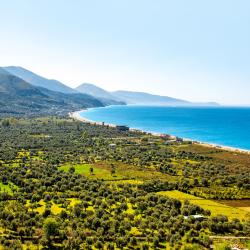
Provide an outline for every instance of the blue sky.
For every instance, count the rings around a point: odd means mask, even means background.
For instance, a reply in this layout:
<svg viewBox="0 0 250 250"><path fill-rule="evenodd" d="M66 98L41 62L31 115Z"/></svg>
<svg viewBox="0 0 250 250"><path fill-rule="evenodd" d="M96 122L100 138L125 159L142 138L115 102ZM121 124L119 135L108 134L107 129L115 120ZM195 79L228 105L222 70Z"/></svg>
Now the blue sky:
<svg viewBox="0 0 250 250"><path fill-rule="evenodd" d="M6 1L0 0L0 66L15 65L22 66L46 77L59 80L72 87L76 86L84 82L94 83L108 90L124 89L128 90L143 91L196 101L215 101L225 104L250 105L250 0L188 0L104 0L76 0L72 1L60 0L10 0Z"/></svg>

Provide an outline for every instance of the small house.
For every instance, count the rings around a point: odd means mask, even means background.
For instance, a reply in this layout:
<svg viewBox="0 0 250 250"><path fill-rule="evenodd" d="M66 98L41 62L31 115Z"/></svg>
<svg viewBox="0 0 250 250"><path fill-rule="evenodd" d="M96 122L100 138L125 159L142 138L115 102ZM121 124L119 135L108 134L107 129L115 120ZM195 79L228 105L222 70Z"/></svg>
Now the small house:
<svg viewBox="0 0 250 250"><path fill-rule="evenodd" d="M115 149L116 148L116 144L112 144L114 143L110 144L109 143L109 147L112 149Z"/></svg>
<svg viewBox="0 0 250 250"><path fill-rule="evenodd" d="M201 221L207 218L202 215L196 214L197 215L184 216L184 219L193 218L196 220Z"/></svg>
<svg viewBox="0 0 250 250"><path fill-rule="evenodd" d="M129 129L129 127L124 125L117 125L116 128L120 131L128 131Z"/></svg>

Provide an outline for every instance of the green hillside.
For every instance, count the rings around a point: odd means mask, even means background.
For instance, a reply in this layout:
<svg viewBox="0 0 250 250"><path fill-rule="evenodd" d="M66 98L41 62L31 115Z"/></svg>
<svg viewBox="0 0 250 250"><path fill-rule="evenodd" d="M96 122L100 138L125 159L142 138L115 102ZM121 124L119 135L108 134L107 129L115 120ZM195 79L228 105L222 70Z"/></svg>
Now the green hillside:
<svg viewBox="0 0 250 250"><path fill-rule="evenodd" d="M3 69L0 69L0 113L3 115L13 114L18 115L60 114L65 114L70 111L75 110L91 107L99 107L104 105L103 103L95 98L88 95L80 94L66 94L59 92L52 91L44 88L36 87L27 82L22 79L11 74Z"/></svg>

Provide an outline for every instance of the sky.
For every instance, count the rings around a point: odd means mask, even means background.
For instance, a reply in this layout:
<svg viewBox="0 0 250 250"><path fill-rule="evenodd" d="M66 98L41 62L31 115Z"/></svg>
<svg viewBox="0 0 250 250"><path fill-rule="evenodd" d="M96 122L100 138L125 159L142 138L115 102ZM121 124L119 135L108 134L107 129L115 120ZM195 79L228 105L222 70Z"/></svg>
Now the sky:
<svg viewBox="0 0 250 250"><path fill-rule="evenodd" d="M0 66L21 66L50 79L56 79L71 87L75 87L83 83L92 83L111 91L120 89L136 91L142 91L194 101L214 101L228 105L250 105L250 0L188 0L90 0L75 0L71 1L61 0L0 0Z"/></svg>

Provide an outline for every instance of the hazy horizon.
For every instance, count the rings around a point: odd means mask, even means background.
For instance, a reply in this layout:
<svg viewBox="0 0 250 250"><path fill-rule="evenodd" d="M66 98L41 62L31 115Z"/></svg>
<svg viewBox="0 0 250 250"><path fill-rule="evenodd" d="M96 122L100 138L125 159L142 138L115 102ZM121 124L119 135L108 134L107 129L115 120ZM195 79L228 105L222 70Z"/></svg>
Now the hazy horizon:
<svg viewBox="0 0 250 250"><path fill-rule="evenodd" d="M250 7L250 2L246 0L235 1L229 0L201 2L197 0L185 1L166 1L160 0L155 3L145 0L120 2L108 0L104 2L96 0L67 2L43 0L34 1L28 0L20 1L16 0L2 1L0 12L1 27L0 66L21 66L44 77L58 80L73 88L83 83L92 83L109 91L122 90L137 91L169 96L196 102L205 102L212 101L228 105L235 105L250 106L250 78L250 34L249 30L250 18L248 11Z"/></svg>

